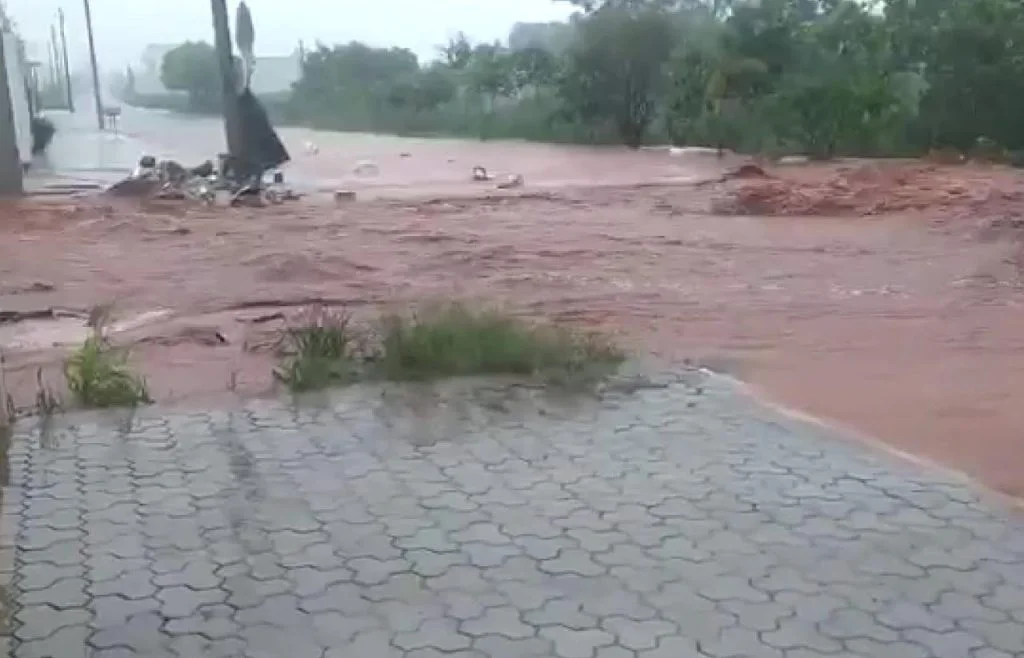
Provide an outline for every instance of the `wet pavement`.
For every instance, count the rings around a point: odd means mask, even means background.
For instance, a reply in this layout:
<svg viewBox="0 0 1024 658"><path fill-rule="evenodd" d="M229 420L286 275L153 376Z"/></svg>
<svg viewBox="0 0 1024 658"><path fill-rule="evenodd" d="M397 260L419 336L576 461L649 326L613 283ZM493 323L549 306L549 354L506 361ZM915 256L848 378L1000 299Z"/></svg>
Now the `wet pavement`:
<svg viewBox="0 0 1024 658"><path fill-rule="evenodd" d="M137 164L141 155L148 154L161 159L170 158L192 165L207 159L214 159L217 153L224 150L222 124L212 117L191 117L163 111L134 108L124 107L116 126L102 131L98 129L95 115L91 112L48 111L44 114L53 122L57 130L45 156L39 159L34 169L40 173L117 179L129 173Z"/></svg>
<svg viewBox="0 0 1024 658"><path fill-rule="evenodd" d="M50 145L45 153L35 157L25 179L26 191L38 194L53 194L69 186L107 185L122 179L135 167L141 154L147 150L147 145L140 139L118 132L105 132L97 129L95 116L86 112L46 111L45 116L53 122L56 132Z"/></svg>
<svg viewBox="0 0 1024 658"><path fill-rule="evenodd" d="M3 555L16 605L11 655L20 658L95 656L374 656L491 658L886 657L1010 658L1024 653L1024 527L1019 518L962 482L926 472L763 410L720 379L689 379L605 394L599 401L540 400L495 389L474 392L356 388L301 408L260 401L235 411L195 412L147 409L129 423L85 415L46 434L20 429L9 452L10 478L3 514Z"/></svg>

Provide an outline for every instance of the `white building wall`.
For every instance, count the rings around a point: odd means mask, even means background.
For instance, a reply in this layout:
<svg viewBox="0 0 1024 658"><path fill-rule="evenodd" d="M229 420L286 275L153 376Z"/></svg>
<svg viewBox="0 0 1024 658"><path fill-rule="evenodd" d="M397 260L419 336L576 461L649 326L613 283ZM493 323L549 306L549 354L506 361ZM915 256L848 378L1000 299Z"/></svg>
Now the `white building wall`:
<svg viewBox="0 0 1024 658"><path fill-rule="evenodd" d="M26 82L26 67L19 44L17 35L8 31L4 31L3 38L4 57L7 71L8 85L11 95L11 103L14 117L16 142L22 163L28 164L32 161L31 146L32 142L31 131L31 117Z"/></svg>

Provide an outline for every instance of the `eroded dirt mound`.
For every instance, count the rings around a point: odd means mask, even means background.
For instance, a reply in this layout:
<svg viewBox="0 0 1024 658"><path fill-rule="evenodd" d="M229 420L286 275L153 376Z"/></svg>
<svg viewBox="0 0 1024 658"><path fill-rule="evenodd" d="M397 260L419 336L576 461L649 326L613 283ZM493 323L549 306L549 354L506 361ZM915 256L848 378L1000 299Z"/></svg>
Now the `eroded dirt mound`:
<svg viewBox="0 0 1024 658"><path fill-rule="evenodd" d="M982 176L979 172L961 168L914 164L866 164L821 170L805 170L770 176L736 177L723 181L717 197L713 200L712 210L717 214L776 216L843 215L874 215L886 213L960 207L974 207L999 200L1021 200L1022 194L1011 186L1003 187L990 175Z"/></svg>
<svg viewBox="0 0 1024 658"><path fill-rule="evenodd" d="M723 177L724 180L745 179L758 179L771 178L759 164L751 163L746 163L727 172Z"/></svg>

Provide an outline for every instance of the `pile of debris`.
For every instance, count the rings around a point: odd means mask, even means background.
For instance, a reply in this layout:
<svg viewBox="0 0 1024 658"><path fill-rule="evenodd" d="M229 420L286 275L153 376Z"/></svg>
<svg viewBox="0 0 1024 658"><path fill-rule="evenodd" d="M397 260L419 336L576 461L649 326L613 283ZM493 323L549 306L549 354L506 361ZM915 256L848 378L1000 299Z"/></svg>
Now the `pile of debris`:
<svg viewBox="0 0 1024 658"><path fill-rule="evenodd" d="M157 160L151 155L142 156L135 170L126 178L108 187L104 192L111 196L171 200L186 200L213 206L222 192L227 198L230 206L276 204L298 199L298 195L284 184L284 176L280 170L274 169L246 176L232 169L231 158L225 154L220 154L218 167L208 160L195 167L186 168L174 160Z"/></svg>
<svg viewBox="0 0 1024 658"><path fill-rule="evenodd" d="M751 168L738 175L723 177L718 196L712 200L712 211L717 214L733 215L788 216L864 216L951 206L970 206L985 202L1000 194L989 181L958 175L934 166L867 164L842 168L824 177L799 179L768 175Z"/></svg>
<svg viewBox="0 0 1024 658"><path fill-rule="evenodd" d="M284 177L279 168L290 160L290 156L271 124L264 108L247 87L237 98L239 114L239 148L230 155L220 153L216 167L210 159L195 167L187 168L172 160L157 161L151 154L143 156L132 174L107 189L107 194L114 196L197 201L209 205L216 203L220 192L225 192L231 205L255 205L274 204L297 198L294 192L284 186Z"/></svg>
<svg viewBox="0 0 1024 658"><path fill-rule="evenodd" d="M522 187L525 182L522 175L513 173L506 176L495 185L496 189L510 189ZM484 167L478 165L473 168L471 176L472 180L476 182L487 182L495 179Z"/></svg>

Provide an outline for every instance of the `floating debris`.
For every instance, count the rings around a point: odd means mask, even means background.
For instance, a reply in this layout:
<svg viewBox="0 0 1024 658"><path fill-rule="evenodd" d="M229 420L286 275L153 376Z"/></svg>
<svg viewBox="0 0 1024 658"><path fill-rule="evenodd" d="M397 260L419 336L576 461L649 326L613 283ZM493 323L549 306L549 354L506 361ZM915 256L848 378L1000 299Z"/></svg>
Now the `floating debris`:
<svg viewBox="0 0 1024 658"><path fill-rule="evenodd" d="M499 189L509 189L521 187L524 185L524 180L522 175L518 174L510 174L505 181L498 183L496 187Z"/></svg>

